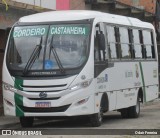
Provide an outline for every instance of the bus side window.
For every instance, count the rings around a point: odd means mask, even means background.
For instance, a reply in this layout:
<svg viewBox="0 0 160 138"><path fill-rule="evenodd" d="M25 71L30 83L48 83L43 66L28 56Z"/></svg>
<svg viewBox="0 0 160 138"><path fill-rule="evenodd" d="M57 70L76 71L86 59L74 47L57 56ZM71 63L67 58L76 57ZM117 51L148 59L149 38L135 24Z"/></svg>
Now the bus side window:
<svg viewBox="0 0 160 138"><path fill-rule="evenodd" d="M152 57L152 44L153 46L152 41L151 32L148 30L144 30L143 33L143 40L146 50L146 58L147 58L151 59Z"/></svg>
<svg viewBox="0 0 160 138"><path fill-rule="evenodd" d="M143 38L143 34L142 30L139 30L139 34L141 46L142 56L143 59L147 58L146 57L146 45L144 43L144 38L146 38L145 34Z"/></svg>
<svg viewBox="0 0 160 138"><path fill-rule="evenodd" d="M117 58L122 58L122 54L120 40L120 32L119 27L114 27L115 33L116 47Z"/></svg>
<svg viewBox="0 0 160 138"><path fill-rule="evenodd" d="M155 58L155 49L154 38L152 30L151 33L152 46L151 49L152 47L152 58Z"/></svg>
<svg viewBox="0 0 160 138"><path fill-rule="evenodd" d="M115 32L114 26L106 26L106 28L108 40L109 52L108 51L109 55L109 58L113 59L117 59L118 58L117 51L116 43Z"/></svg>
<svg viewBox="0 0 160 138"><path fill-rule="evenodd" d="M135 58L138 59L142 59L142 53L140 39L139 34L139 30L138 29L134 29L132 30L133 34L133 42L134 50Z"/></svg>
<svg viewBox="0 0 160 138"><path fill-rule="evenodd" d="M132 29L128 29L129 41L129 45L131 54L131 58L135 59L133 58L135 58L135 53L134 46L133 41L134 43L133 38L133 30Z"/></svg>
<svg viewBox="0 0 160 138"><path fill-rule="evenodd" d="M130 59L131 57L131 53L129 43L129 39L128 32L127 28L121 27L119 28L120 36L121 49L120 53L121 52L122 59Z"/></svg>

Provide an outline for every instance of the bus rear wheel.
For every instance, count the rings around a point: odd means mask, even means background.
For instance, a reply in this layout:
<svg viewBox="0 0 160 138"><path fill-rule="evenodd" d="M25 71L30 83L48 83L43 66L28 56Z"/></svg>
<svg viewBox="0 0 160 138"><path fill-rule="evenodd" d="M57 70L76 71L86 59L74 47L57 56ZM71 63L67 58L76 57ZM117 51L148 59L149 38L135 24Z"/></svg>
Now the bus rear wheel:
<svg viewBox="0 0 160 138"><path fill-rule="evenodd" d="M35 117L20 117L20 123L22 127L32 127L33 126L34 118Z"/></svg>
<svg viewBox="0 0 160 138"><path fill-rule="evenodd" d="M139 96L137 99L136 105L128 108L122 109L120 110L122 118L138 118L140 114L140 105Z"/></svg>
<svg viewBox="0 0 160 138"><path fill-rule="evenodd" d="M124 108L126 109L121 109L120 111L122 118L129 118L129 110L128 112L129 108Z"/></svg>
<svg viewBox="0 0 160 138"><path fill-rule="evenodd" d="M139 96L137 99L136 105L131 107L128 109L128 113L130 118L138 118L140 114L140 105Z"/></svg>

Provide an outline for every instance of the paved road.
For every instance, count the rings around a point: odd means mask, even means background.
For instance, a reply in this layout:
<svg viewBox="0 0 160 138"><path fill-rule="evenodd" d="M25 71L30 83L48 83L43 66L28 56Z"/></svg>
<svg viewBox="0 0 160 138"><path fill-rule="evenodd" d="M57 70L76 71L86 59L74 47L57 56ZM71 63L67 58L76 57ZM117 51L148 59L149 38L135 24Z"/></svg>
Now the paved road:
<svg viewBox="0 0 160 138"><path fill-rule="evenodd" d="M37 130L44 130L49 133L59 133L62 135L67 133L65 132L71 132L69 133L75 132L79 133L80 131L84 129L84 130L94 134L99 134L96 132L100 132L100 130L105 129L106 129L106 131L110 129L152 129L159 129L160 131L160 100L157 100L157 101L151 104L143 106L141 106L141 113L139 118L135 119L122 119L122 116L121 118L120 113L116 112L107 113L104 117L103 123L101 127L95 128L90 127L90 124L89 124L87 119L85 118L72 119L56 120L36 120L36 121L33 128ZM19 123L15 123L17 124L8 125L4 125L4 127L2 128L9 129L19 129L21 128ZM114 134L117 132L115 131L111 132ZM24 129L22 130L27 130L25 129Z"/></svg>

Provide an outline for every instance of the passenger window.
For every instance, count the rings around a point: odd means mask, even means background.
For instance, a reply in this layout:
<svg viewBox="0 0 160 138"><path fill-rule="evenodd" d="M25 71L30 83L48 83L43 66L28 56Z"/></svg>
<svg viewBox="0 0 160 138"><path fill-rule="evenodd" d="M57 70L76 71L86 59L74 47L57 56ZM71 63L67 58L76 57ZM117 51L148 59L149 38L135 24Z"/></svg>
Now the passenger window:
<svg viewBox="0 0 160 138"><path fill-rule="evenodd" d="M148 30L144 30L143 33L143 39L144 45L146 49L146 58L152 58L152 43L151 32Z"/></svg>
<svg viewBox="0 0 160 138"><path fill-rule="evenodd" d="M133 42L133 30L132 29L128 29L129 41L129 45L131 53L131 58L135 58L135 54Z"/></svg>
<svg viewBox="0 0 160 138"><path fill-rule="evenodd" d="M117 59L117 54L116 41L115 34L115 30L114 26L106 26L108 40L109 50L109 57L112 59Z"/></svg>
<svg viewBox="0 0 160 138"><path fill-rule="evenodd" d="M146 58L152 58L152 53L151 46L150 45L146 45Z"/></svg>
<svg viewBox="0 0 160 138"><path fill-rule="evenodd" d="M131 58L131 54L129 42L128 29L123 27L120 27L119 30L120 34L120 38L121 50L121 54L122 58L127 59Z"/></svg>
<svg viewBox="0 0 160 138"><path fill-rule="evenodd" d="M153 32L151 30L151 34L152 44L152 58L155 58L155 48L154 39Z"/></svg>
<svg viewBox="0 0 160 138"><path fill-rule="evenodd" d="M152 44L151 40L152 42L151 37L151 32L146 30L143 31L143 34L144 38L143 36L144 40L143 38L144 44L148 44L151 45Z"/></svg>
<svg viewBox="0 0 160 138"><path fill-rule="evenodd" d="M133 29L133 40L134 48L135 58L137 59L141 59L142 57L142 44L140 42L140 37L139 30L137 29Z"/></svg>

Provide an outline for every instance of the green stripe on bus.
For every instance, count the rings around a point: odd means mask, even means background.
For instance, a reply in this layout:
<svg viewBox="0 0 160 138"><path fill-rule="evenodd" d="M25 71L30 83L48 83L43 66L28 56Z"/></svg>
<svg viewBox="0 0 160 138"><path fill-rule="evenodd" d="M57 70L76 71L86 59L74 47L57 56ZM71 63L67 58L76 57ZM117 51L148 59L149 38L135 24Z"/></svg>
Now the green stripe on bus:
<svg viewBox="0 0 160 138"><path fill-rule="evenodd" d="M23 106L23 96L20 95L15 93L14 99L15 97L16 110L16 116L24 116L24 112L17 106Z"/></svg>
<svg viewBox="0 0 160 138"><path fill-rule="evenodd" d="M23 106L23 96L22 96L18 94L16 92L14 96L16 109L15 108L16 112L15 110L16 114L16 116L20 116L18 117L23 116L24 116L24 112L17 106ZM22 87L19 86L23 84L23 80L15 78L15 82L14 87L19 90L23 90Z"/></svg>
<svg viewBox="0 0 160 138"><path fill-rule="evenodd" d="M23 81L24 80L15 78L15 82L14 87L19 90L23 90L22 87L19 86L23 85Z"/></svg>
<svg viewBox="0 0 160 138"><path fill-rule="evenodd" d="M143 88L144 100L145 103L146 101L146 94L145 83L143 71L142 64L140 61L139 63L141 74L141 76Z"/></svg>

